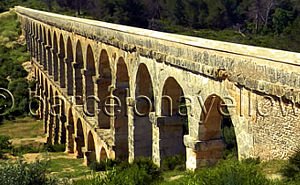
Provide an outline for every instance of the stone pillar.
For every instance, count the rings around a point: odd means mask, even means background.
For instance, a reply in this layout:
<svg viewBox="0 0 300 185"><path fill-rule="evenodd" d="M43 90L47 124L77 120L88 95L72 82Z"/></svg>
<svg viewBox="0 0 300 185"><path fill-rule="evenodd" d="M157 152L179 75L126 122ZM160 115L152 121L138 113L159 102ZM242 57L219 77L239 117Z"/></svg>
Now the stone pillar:
<svg viewBox="0 0 300 185"><path fill-rule="evenodd" d="M186 168L189 170L195 170L195 169L200 167L211 166L215 164L222 158L223 154L223 150L225 146L224 140L220 139L219 139L203 141L196 140L187 135L188 136L184 136L184 143L186 146L186 160L187 158L186 164Z"/></svg>
<svg viewBox="0 0 300 185"><path fill-rule="evenodd" d="M126 102L128 109L128 145L129 155L128 160L130 163L133 162L134 158L134 111L135 101L132 97L128 97L126 98Z"/></svg>
<svg viewBox="0 0 300 185"><path fill-rule="evenodd" d="M149 115L149 119L152 125L152 159L155 164L159 166L160 166L160 152L159 139L160 141L159 134L159 127L157 125L157 117L155 112L150 112Z"/></svg>

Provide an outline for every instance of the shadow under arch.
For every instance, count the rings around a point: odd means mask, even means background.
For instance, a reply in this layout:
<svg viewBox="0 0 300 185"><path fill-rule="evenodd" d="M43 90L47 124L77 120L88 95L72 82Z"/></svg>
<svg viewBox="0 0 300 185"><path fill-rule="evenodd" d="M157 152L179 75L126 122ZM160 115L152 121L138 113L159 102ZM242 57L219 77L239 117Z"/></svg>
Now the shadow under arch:
<svg viewBox="0 0 300 185"><path fill-rule="evenodd" d="M151 79L150 74L145 64L140 64L137 73L136 77L136 81L135 100L136 101L134 109L135 109L134 114L134 158L141 157L152 157L152 124L149 119L149 113L154 111L154 100L152 80Z"/></svg>
<svg viewBox="0 0 300 185"><path fill-rule="evenodd" d="M94 77L96 72L95 70L95 66L94 53L91 46L89 44L87 48L86 63L86 70L84 71L85 79L85 99L88 113L91 115L94 115L95 111L95 101L93 96L95 95L95 87L94 83L93 78Z"/></svg>
<svg viewBox="0 0 300 185"><path fill-rule="evenodd" d="M77 120L76 129L76 136L75 140L76 144L76 155L77 153L76 157L78 158L82 158L84 157L83 153L83 149L85 146L85 141L83 129L82 123L81 119L79 119Z"/></svg>
<svg viewBox="0 0 300 185"><path fill-rule="evenodd" d="M177 81L173 77L169 77L165 82L163 88L162 94L161 109L162 113L160 118L158 116L157 125L159 128L159 139L160 159L173 156L180 154L184 156L186 151L183 139L184 135L188 135L188 119L183 90Z"/></svg>
<svg viewBox="0 0 300 185"><path fill-rule="evenodd" d="M75 134L74 129L75 125L74 124L74 119L72 111L72 110L70 107L68 114L68 122L67 129L68 145L67 152L70 153L74 153L74 132Z"/></svg>
<svg viewBox="0 0 300 185"><path fill-rule="evenodd" d="M100 100L100 104L103 105L102 107L99 107L99 109L104 110L104 106L104 105L109 103L106 98L111 95L111 92L109 91L109 87L112 83L112 78L110 64L109 57L107 51L103 49L100 54L99 65L99 72L97 80L98 93L98 97ZM108 129L110 128L110 124L111 116L110 116L103 111L100 111L98 115L98 119L99 127L103 129ZM113 111L107 110L109 114Z"/></svg>
<svg viewBox="0 0 300 185"><path fill-rule="evenodd" d="M65 44L64 39L62 34L60 34L59 43L59 55L58 53L59 61L59 70L60 86L61 88L65 88L66 87L65 66L65 62L64 60L66 55L65 52Z"/></svg>
<svg viewBox="0 0 300 185"><path fill-rule="evenodd" d="M117 111L115 108L115 118L114 122L115 136L115 144L116 148L115 150L116 154L116 158L124 159L128 159L129 155L129 151L128 150L129 148L128 143L129 145L128 138L128 117L127 113L128 111L128 107L126 102L126 98L130 96L129 91L129 79L128 70L125 62L123 58L121 57L118 61L117 65L116 80L116 90L115 88L113 95L120 99L120 108L119 106Z"/></svg>
<svg viewBox="0 0 300 185"><path fill-rule="evenodd" d="M53 44L52 43L51 34L49 29L48 32L48 43L47 47L48 53L47 51L48 55L48 71L49 75L53 75L53 68L52 57L52 53L51 49Z"/></svg>
<svg viewBox="0 0 300 185"><path fill-rule="evenodd" d="M210 152L214 154L206 157L210 164L206 164L209 165L214 164L220 159L225 158L229 155L232 157L238 157L238 148L236 138L235 130L227 107L223 99L219 95L212 94L205 100L200 119L200 124L204 129L202 132L200 129L199 139L206 142L211 144L212 148L208 148L205 153Z"/></svg>
<svg viewBox="0 0 300 185"><path fill-rule="evenodd" d="M91 162L96 161L96 157L95 146L94 138L92 132L90 131L88 135L88 140L87 145L88 143L87 148L87 152L85 153L86 157L86 163L88 166Z"/></svg>
<svg viewBox="0 0 300 185"><path fill-rule="evenodd" d="M84 67L83 56L82 51L82 47L80 42L79 39L76 45L76 56L75 60L76 60L74 65L73 65L75 72L75 99L76 105L82 105L83 103L83 77L81 71Z"/></svg>
<svg viewBox="0 0 300 185"><path fill-rule="evenodd" d="M58 69L58 44L57 39L56 32L54 32L53 41L53 48L52 52L53 56L53 71L54 81L58 81L59 72Z"/></svg>
<svg viewBox="0 0 300 185"><path fill-rule="evenodd" d="M73 95L74 91L73 88L74 90L73 79L73 70L72 63L74 60L73 50L72 43L70 37L68 37L67 44L67 57L66 61L67 65L67 93L69 96Z"/></svg>

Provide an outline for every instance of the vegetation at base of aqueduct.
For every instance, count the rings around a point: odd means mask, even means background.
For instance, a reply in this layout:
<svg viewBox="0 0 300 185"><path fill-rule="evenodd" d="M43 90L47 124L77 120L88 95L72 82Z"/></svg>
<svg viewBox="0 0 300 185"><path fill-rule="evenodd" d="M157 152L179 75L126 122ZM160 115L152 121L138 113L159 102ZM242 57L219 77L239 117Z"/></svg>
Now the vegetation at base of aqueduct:
<svg viewBox="0 0 300 185"><path fill-rule="evenodd" d="M21 31L20 24L16 19L16 14L11 12L6 12L1 14L0 15L0 88L4 88L9 90L13 94L15 102L15 105L13 109L8 109L3 112L4 109L0 110L0 123L2 119L12 119L17 116L21 116L26 115L29 111L28 103L29 101L29 95L28 88L30 84L25 77L29 74L23 69L22 63L29 60L29 55L26 51L26 46L20 38ZM9 106L11 105L11 100L7 93L5 95L7 99L1 98L0 101L0 107ZM1 93L4 93L2 90Z"/></svg>

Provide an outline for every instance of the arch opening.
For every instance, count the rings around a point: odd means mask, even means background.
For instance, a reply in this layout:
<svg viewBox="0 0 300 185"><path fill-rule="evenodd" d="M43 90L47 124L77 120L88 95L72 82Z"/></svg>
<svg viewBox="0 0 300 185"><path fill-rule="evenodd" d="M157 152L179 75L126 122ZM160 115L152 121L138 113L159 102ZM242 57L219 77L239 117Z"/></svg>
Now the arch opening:
<svg viewBox="0 0 300 185"><path fill-rule="evenodd" d="M112 82L111 83L112 78L111 75L111 71L109 59L107 52L104 50L102 50L100 56L99 72L97 81L98 91L98 96L101 102L98 106L107 104L108 103L114 103L112 102L106 102L108 96L110 96L109 86L110 86ZM110 123L111 117L103 112L105 111L100 111L98 115L98 119L99 127L103 129L109 129L110 127ZM111 113L113 111L111 110L107 110ZM105 108L103 107L99 107L99 109Z"/></svg>
<svg viewBox="0 0 300 185"><path fill-rule="evenodd" d="M134 116L134 158L139 157L152 157L152 124L149 119L149 113L154 111L154 99L152 81L148 70L145 64L140 64L137 74L136 79L136 87L135 94L136 104ZM146 99L143 97L147 97Z"/></svg>
<svg viewBox="0 0 300 185"><path fill-rule="evenodd" d="M53 55L53 60L54 76L54 81L58 81L59 72L58 69L58 46L56 33L54 31L53 47L53 51L52 49Z"/></svg>
<svg viewBox="0 0 300 185"><path fill-rule="evenodd" d="M67 142L68 146L67 151L69 153L74 153L74 139L73 139L75 131L74 133L74 119L73 114L71 108L69 109L68 118L68 123L67 130L68 144Z"/></svg>
<svg viewBox="0 0 300 185"><path fill-rule="evenodd" d="M59 70L60 86L61 88L65 88L66 87L65 70L65 60L64 62L65 56L65 45L64 40L62 34L60 35L59 44L59 50L60 48L58 56L59 58Z"/></svg>
<svg viewBox="0 0 300 185"><path fill-rule="evenodd" d="M162 96L161 106L162 116L158 118L157 123L159 130L159 141L160 157L161 161L166 157L171 157L177 155L181 155L185 157L186 155L185 150L186 152L185 146L183 140L184 135L188 135L188 119L187 112L185 104L185 100L183 91L181 87L175 79L170 76L165 82L163 89Z"/></svg>
<svg viewBox="0 0 300 185"><path fill-rule="evenodd" d="M205 113L203 110L202 112L200 121L205 129L204 133L200 131L199 139L203 141L211 143L211 146L215 146L210 148L206 151L201 151L196 155L203 155L208 152L213 153L213 155L208 156L206 155L209 160L212 164L216 163L220 159L225 158L229 155L237 158L238 154L238 150L237 146L236 137L234 129L228 109L223 100L219 96L215 95L211 95L204 101ZM210 163L206 165L211 165Z"/></svg>
<svg viewBox="0 0 300 185"><path fill-rule="evenodd" d="M76 150L77 158L83 158L84 154L83 156L83 149L85 146L85 140L83 130L82 123L80 119L79 118L77 122L76 133L76 140L75 138L76 144Z"/></svg>
<svg viewBox="0 0 300 185"><path fill-rule="evenodd" d="M86 153L86 161L87 165L91 163L91 162L96 160L95 144L93 134L92 135L91 130L88 135L88 145L87 149L88 149Z"/></svg>
<svg viewBox="0 0 300 185"><path fill-rule="evenodd" d="M75 73L75 100L77 105L82 105L83 103L83 79L81 70L83 69L84 63L83 65L83 60L82 49L80 41L78 41L76 47L76 61L74 65Z"/></svg>
<svg viewBox="0 0 300 185"><path fill-rule="evenodd" d="M114 92L114 96L118 97L121 102L121 107L118 107L119 111L118 110L114 110L115 116L114 124L115 134L115 142L116 150L115 148L116 156L117 158L124 159L128 159L129 155L128 138L128 115L127 117L128 107L126 102L126 98L129 97L129 77L127 67L123 58L120 58L117 64L116 83L116 89Z"/></svg>
<svg viewBox="0 0 300 185"><path fill-rule="evenodd" d="M47 44L48 52L48 57L47 55L48 59L48 71L49 75L53 75L53 69L52 58L52 54L51 50L52 46L52 42L50 30L48 30L48 46Z"/></svg>
<svg viewBox="0 0 300 185"><path fill-rule="evenodd" d="M73 52L72 45L70 37L69 36L67 43L67 60L66 58L67 65L67 94L71 96L72 94L73 96L73 69L72 65L73 59Z"/></svg>
<svg viewBox="0 0 300 185"><path fill-rule="evenodd" d="M95 75L95 63L93 51L90 45L89 45L87 49L87 64L85 74L85 85L86 83L85 90L85 95L87 110L90 115L94 115L95 111L95 101L93 96L95 95L95 90L93 78Z"/></svg>

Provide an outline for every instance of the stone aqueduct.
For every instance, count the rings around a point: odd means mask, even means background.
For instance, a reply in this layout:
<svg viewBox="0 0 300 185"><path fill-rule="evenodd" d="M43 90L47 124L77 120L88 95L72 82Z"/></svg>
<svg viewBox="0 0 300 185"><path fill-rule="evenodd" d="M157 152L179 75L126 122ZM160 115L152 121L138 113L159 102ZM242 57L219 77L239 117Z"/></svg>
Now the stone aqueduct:
<svg viewBox="0 0 300 185"><path fill-rule="evenodd" d="M300 140L299 110L300 96L300 54L296 53L215 41L124 26L66 16L19 7L15 7L16 11L21 22L31 55L36 79L38 84L36 94L41 97L40 116L43 120L48 143L66 143L66 152L72 153L79 158L84 158L86 163L96 160L100 161L106 158L119 158L131 161L138 157L151 157L157 165L163 157L185 152L187 159L186 163L188 170L216 162L222 155L224 144L221 134L222 110L226 107L235 130L239 158L256 157L266 160L273 158L286 158L295 151ZM187 116L178 115L185 103ZM106 98L115 96L120 100L118 108L115 100ZM106 116L105 109L115 116ZM182 127L186 122L188 129Z"/></svg>

